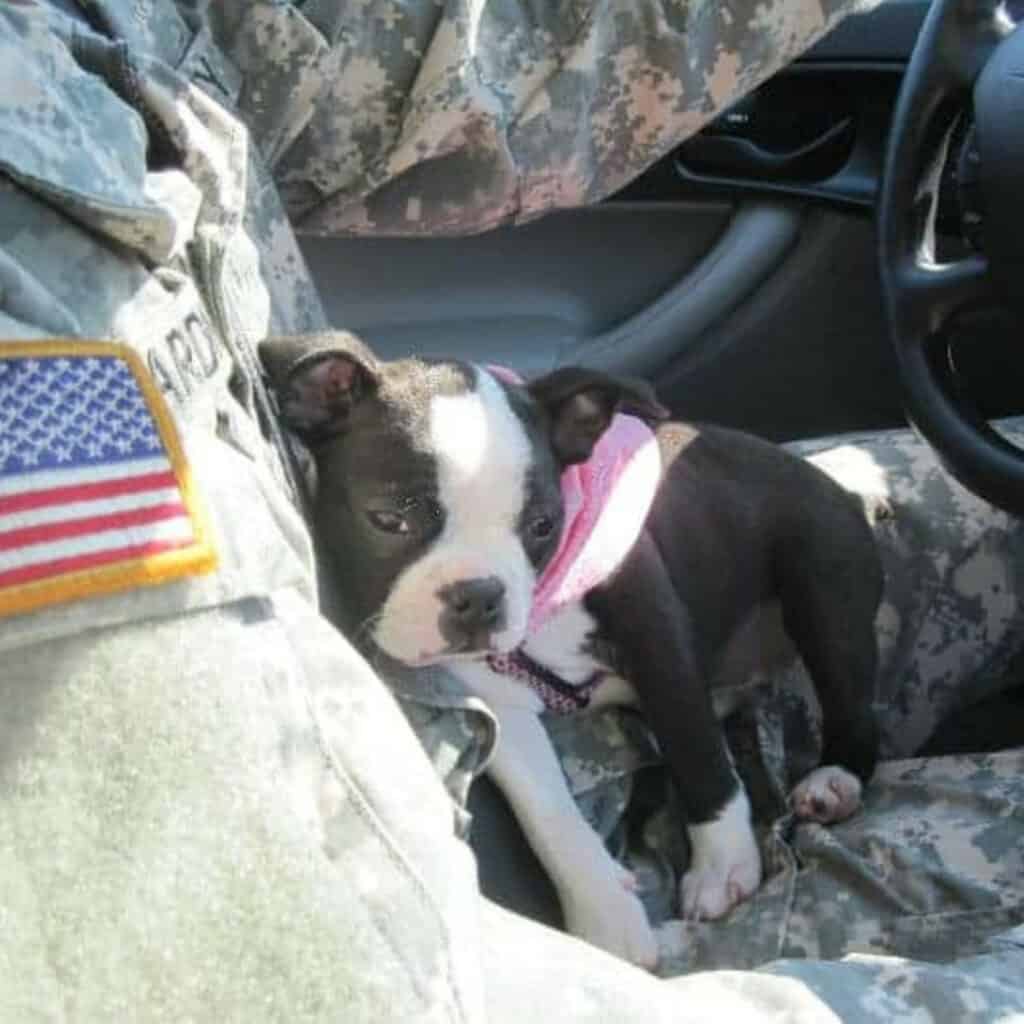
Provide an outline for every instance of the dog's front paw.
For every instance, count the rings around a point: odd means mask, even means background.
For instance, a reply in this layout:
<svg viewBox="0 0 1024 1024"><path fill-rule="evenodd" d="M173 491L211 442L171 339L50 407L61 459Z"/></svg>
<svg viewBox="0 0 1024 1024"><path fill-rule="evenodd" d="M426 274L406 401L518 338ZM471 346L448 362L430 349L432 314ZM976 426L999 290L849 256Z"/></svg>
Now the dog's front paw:
<svg viewBox="0 0 1024 1024"><path fill-rule="evenodd" d="M593 945L643 968L652 969L658 964L658 948L654 933L648 921L645 909L637 896L626 888L625 871L619 882L599 891L591 890L576 897L569 893L562 898L563 908L569 932Z"/></svg>
<svg viewBox="0 0 1024 1024"><path fill-rule="evenodd" d="M719 859L692 867L684 876L681 885L681 900L683 916L689 920L707 920L721 918L734 907L749 897L758 887L761 877L760 854L755 845L745 855Z"/></svg>
<svg viewBox="0 0 1024 1024"><path fill-rule="evenodd" d="M842 821L851 816L860 807L862 787L857 777L838 765L820 766L807 775L793 790L790 798L793 809L798 818L823 824L830 824Z"/></svg>
<svg viewBox="0 0 1024 1024"><path fill-rule="evenodd" d="M715 919L724 915L754 892L761 881L761 857L750 822L749 807L745 794L741 791L725 809L719 818L709 823L688 827L692 855L690 867L681 881L680 900L683 917L688 920Z"/></svg>

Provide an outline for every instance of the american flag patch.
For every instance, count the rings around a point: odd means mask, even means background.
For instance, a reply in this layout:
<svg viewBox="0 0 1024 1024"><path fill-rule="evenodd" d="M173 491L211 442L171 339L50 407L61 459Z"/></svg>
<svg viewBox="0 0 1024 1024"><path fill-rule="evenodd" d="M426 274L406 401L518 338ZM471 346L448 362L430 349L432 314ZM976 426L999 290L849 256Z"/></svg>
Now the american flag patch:
<svg viewBox="0 0 1024 1024"><path fill-rule="evenodd" d="M155 385L135 353L120 345L88 342L0 343L0 615L24 612L50 604L206 572L214 567L215 559L174 424Z"/></svg>

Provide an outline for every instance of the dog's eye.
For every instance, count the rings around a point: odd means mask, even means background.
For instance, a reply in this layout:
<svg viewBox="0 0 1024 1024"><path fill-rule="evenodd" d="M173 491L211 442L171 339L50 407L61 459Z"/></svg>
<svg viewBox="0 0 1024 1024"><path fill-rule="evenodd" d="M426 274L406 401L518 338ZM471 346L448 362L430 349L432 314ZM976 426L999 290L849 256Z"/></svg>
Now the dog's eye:
<svg viewBox="0 0 1024 1024"><path fill-rule="evenodd" d="M369 521L375 528L383 532L394 534L406 534L410 532L410 527L408 519L400 513L381 510L368 510L366 514Z"/></svg>
<svg viewBox="0 0 1024 1024"><path fill-rule="evenodd" d="M548 538L552 534L555 525L553 519L548 516L539 516L530 522L528 529L531 536L537 540L543 540Z"/></svg>

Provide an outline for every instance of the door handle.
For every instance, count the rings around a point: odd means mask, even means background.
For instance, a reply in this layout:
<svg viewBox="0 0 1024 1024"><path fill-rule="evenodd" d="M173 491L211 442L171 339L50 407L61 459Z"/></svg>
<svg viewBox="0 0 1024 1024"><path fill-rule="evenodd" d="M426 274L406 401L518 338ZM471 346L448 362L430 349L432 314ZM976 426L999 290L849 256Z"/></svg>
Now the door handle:
<svg viewBox="0 0 1024 1024"><path fill-rule="evenodd" d="M688 175L710 175L761 180L782 180L795 181L820 180L834 173L846 158L854 139L854 118L849 116L840 120L809 142L788 150L771 149L740 135L727 134L700 134L684 142L675 153L677 162Z"/></svg>

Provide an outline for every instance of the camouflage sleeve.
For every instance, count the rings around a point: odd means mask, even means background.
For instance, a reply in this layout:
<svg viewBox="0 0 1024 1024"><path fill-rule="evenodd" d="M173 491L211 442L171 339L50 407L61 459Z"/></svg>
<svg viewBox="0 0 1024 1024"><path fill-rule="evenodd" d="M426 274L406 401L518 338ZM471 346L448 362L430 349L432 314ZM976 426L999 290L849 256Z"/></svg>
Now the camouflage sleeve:
<svg viewBox="0 0 1024 1024"><path fill-rule="evenodd" d="M210 7L215 35L244 76L240 106L276 178L293 222L304 232L409 235L466 234L529 219L550 210L595 202L619 189L733 102L808 48L846 15L871 8L877 0L571 0L556 4L523 4L516 0L339 4L330 0L286 4L271 0L229 0Z"/></svg>
<svg viewBox="0 0 1024 1024"><path fill-rule="evenodd" d="M0 4L0 80L20 85L0 93L0 338L87 337L123 339L138 348L156 383L186 422L217 423L217 436L247 457L266 453L266 504L283 502L280 518L292 515L293 478L271 407L262 400L253 346L270 332L296 333L323 327L323 312L275 190L234 111L242 81L201 24L185 18L169 3L153 5L146 20L128 17L122 4L93 5L97 20L108 25L114 41L47 3ZM438 685L394 689L457 806L457 816L470 780L491 747L491 719L484 709L452 692L441 695ZM85 605L72 604L48 613L49 629L96 626ZM275 562L265 554L252 560L260 574L273 575ZM310 541L300 524L291 529L296 548L305 553ZM124 614L135 616L142 601L134 596L124 601ZM2 631L9 640L20 631L5 619ZM211 449L210 437L202 433L201 448ZM0 409L2 435L7 409Z"/></svg>

